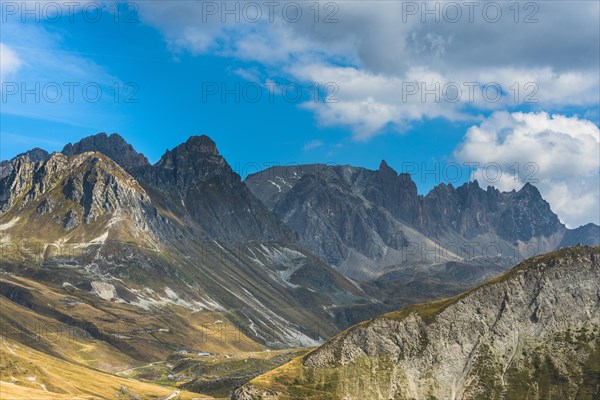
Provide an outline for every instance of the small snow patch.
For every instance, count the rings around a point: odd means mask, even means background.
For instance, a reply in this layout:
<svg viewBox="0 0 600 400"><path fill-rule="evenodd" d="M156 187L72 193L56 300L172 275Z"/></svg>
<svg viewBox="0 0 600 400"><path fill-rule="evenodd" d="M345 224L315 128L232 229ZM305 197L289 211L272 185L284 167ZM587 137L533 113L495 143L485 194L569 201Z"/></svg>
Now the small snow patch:
<svg viewBox="0 0 600 400"><path fill-rule="evenodd" d="M94 281L90 283L92 287L92 292L101 298L108 301L113 299L117 297L116 292L116 288L111 284L107 282Z"/></svg>
<svg viewBox="0 0 600 400"><path fill-rule="evenodd" d="M68 282L63 282L62 287L63 288L67 288L72 289L79 290L79 289L70 283Z"/></svg>
<svg viewBox="0 0 600 400"><path fill-rule="evenodd" d="M165 287L164 292L165 290L165 293L168 297L169 299L174 300L178 300L179 298L179 296L173 290L168 287Z"/></svg>
<svg viewBox="0 0 600 400"><path fill-rule="evenodd" d="M98 237L92 240L91 243L96 244L104 244L106 241L108 237L108 231L105 232L105 233Z"/></svg>
<svg viewBox="0 0 600 400"><path fill-rule="evenodd" d="M13 227L18 221L19 221L20 217L15 217L10 221L6 223L2 224L0 224L0 231L3 231Z"/></svg>
<svg viewBox="0 0 600 400"><path fill-rule="evenodd" d="M269 182L275 186L277 187L278 191L278 192L282 192L281 186L274 182L275 181L269 180L267 181Z"/></svg>

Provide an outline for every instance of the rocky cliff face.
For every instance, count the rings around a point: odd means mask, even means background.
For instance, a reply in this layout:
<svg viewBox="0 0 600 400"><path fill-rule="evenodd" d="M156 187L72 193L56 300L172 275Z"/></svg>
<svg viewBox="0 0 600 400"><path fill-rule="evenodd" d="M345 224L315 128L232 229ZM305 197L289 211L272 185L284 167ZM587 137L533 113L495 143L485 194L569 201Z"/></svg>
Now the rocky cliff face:
<svg viewBox="0 0 600 400"><path fill-rule="evenodd" d="M0 209L2 218L12 221L23 229L28 225L39 227L29 234L29 239L55 240L71 230L70 237L83 237L103 227L117 229L119 223L125 226L150 234L151 228L158 228L157 212L143 188L126 172L112 160L99 153L86 152L69 158L61 153L54 153L44 161L35 162L26 156L21 156L11 162L13 170L11 174L0 180Z"/></svg>
<svg viewBox="0 0 600 400"><path fill-rule="evenodd" d="M31 161L35 163L40 162L46 160L50 156L48 152L39 148L35 148L24 153L17 155L14 159L22 157L27 157ZM13 165L11 160L4 160L0 162L0 179L1 179L9 175L13 170Z"/></svg>
<svg viewBox="0 0 600 400"><path fill-rule="evenodd" d="M184 143L166 152L155 165L150 165L145 156L139 153L119 135L101 133L84 139L74 144L68 144L62 151L67 155L90 151L100 152L113 160L130 173L147 191L152 193L155 202L168 212L190 221L197 234L207 239L231 242L258 241L278 241L293 242L297 241L295 234L288 228L250 192L226 161L219 153L215 143L208 136L192 136Z"/></svg>
<svg viewBox="0 0 600 400"><path fill-rule="evenodd" d="M528 260L501 276L469 292L448 300L412 306L358 325L339 335L305 357L294 361L250 382L232 397L238 400L267 398L280 399L484 399L590 399L600 396L600 248L579 246L563 249Z"/></svg>
<svg viewBox="0 0 600 400"><path fill-rule="evenodd" d="M370 280L383 274L388 268L402 264L429 264L459 259L451 252L434 254L420 251L422 244L434 249L435 243L399 218L398 215L409 215L418 217L419 200L416 194L416 187L407 175L398 176L383 162L380 170L374 171L346 166L311 165L283 168L273 168L248 177L245 183L263 202L283 219L286 224L299 233L303 243L314 253L335 266L346 275L359 280Z"/></svg>
<svg viewBox="0 0 600 400"><path fill-rule="evenodd" d="M190 218L202 228L203 235L207 238L230 242L259 241L272 241L291 242L295 241L295 236L291 230L281 223L280 219L263 205L247 188L218 151L214 142L208 136L192 136L186 142L167 152L163 156L155 165L139 169L134 174L142 184L161 197L164 207L176 213L182 213Z"/></svg>

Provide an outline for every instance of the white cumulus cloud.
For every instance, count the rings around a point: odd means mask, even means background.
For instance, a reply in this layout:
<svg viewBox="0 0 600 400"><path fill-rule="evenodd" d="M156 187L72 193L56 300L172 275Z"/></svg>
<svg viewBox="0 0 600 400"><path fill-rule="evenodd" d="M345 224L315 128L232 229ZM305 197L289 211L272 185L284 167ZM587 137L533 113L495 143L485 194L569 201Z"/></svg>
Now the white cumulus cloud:
<svg viewBox="0 0 600 400"><path fill-rule="evenodd" d="M355 67L345 67L320 64L290 66L287 72L297 80L304 82L318 82L323 87L334 84L337 90L331 97L332 101L308 102L303 106L315 112L322 125L345 125L353 130L355 139L364 140L376 135L389 125L401 131L409 127L411 122L435 118L445 118L449 120L476 120L478 115L472 115L472 109L483 111L510 110L522 105L555 104L596 104L600 101L598 92L599 80L597 73L577 72L557 72L547 68L527 70L520 70L509 67L479 70L467 69L460 71L449 70L440 73L428 68L414 67L401 76L393 76L365 71Z"/></svg>
<svg viewBox="0 0 600 400"><path fill-rule="evenodd" d="M1 83L13 76L14 76L21 66L22 65L22 61L17 54L12 48L5 44L0 42L0 83Z"/></svg>
<svg viewBox="0 0 600 400"><path fill-rule="evenodd" d="M273 9L259 2L229 4L209 1L140 2L140 20L160 30L172 51L226 56L258 64L275 75L284 73L286 77L304 82L336 82L339 88L338 103L303 105L315 113L322 125L347 125L354 133L355 139L368 139L390 127L400 131L406 130L413 121L437 118L453 120L477 117L495 110L515 110L525 103L530 110L559 110L569 107L595 108L599 101L598 15L600 3L587 1L530 3L492 2L500 11L501 19L491 21L484 5L477 2L429 2L357 1L273 2ZM459 102L436 101L430 96L423 102L418 94L405 101L402 97L402 84L409 82L445 85L449 83L497 83L503 90L499 101L486 101L477 90L474 99L466 101L466 87ZM292 21L285 11L289 5L301 8L300 19Z"/></svg>
<svg viewBox="0 0 600 400"><path fill-rule="evenodd" d="M600 217L600 140L600 130L595 124L588 120L562 115L551 115L547 113L495 112L480 124L469 128L462 142L455 151L455 158L464 163L478 163L473 172L473 178L504 190L519 189L524 183L529 182L537 186L543 196L566 225L572 228L589 222L600 223Z"/></svg>

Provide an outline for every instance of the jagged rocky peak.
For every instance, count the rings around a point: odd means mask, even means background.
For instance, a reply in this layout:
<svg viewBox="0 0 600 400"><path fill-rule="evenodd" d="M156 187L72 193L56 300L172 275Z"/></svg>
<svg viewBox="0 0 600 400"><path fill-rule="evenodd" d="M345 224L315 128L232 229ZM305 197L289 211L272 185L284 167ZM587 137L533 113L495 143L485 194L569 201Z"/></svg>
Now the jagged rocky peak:
<svg viewBox="0 0 600 400"><path fill-rule="evenodd" d="M379 166L378 171L383 174L386 174L390 176L394 176L394 177L398 175L396 171L391 167L389 166L385 160L382 160Z"/></svg>
<svg viewBox="0 0 600 400"><path fill-rule="evenodd" d="M517 194L519 198L527 197L532 200L539 201L544 201L542 196L537 187L528 182L518 191L517 190Z"/></svg>
<svg viewBox="0 0 600 400"><path fill-rule="evenodd" d="M49 158L50 154L45 150L37 147L19 155L20 156L26 156L33 162L38 162L43 161Z"/></svg>
<svg viewBox="0 0 600 400"><path fill-rule="evenodd" d="M30 161L34 163L47 160L51 155L45 150L37 147L32 149L25 152L21 153L14 157L11 161L20 158L26 158ZM5 162L11 162L9 161L2 161Z"/></svg>
<svg viewBox="0 0 600 400"><path fill-rule="evenodd" d="M0 209L4 212L16 206L20 210L30 206L34 208L38 215L54 214L54 221L63 221L65 229L71 229L81 224L90 224L104 216L118 211L128 216L130 220L143 225L146 211L151 210L149 198L142 187L124 170L113 160L98 152L86 152L68 157L61 153L53 153L46 161L34 163L27 157L18 157L14 163L14 172L0 181ZM29 218L36 218L34 213Z"/></svg>
<svg viewBox="0 0 600 400"><path fill-rule="evenodd" d="M179 166L187 164L192 165L196 165L200 163L208 163L220 165L227 163L219 154L218 150L214 141L207 136L203 135L201 136L192 136L185 142L177 146L172 150L167 150L156 165L157 167L168 168L175 168Z"/></svg>
<svg viewBox="0 0 600 400"><path fill-rule="evenodd" d="M382 160L378 169L374 174L379 184L384 185L391 185L393 189L411 192L415 197L417 194L417 187L410 174L405 172L397 173L392 167L388 165L386 161ZM382 189L391 189L388 187L382 187Z"/></svg>
<svg viewBox="0 0 600 400"><path fill-rule="evenodd" d="M432 196L438 196L449 193L453 193L456 192L456 188L454 187L452 183L447 184L445 183L440 183L431 189L429 193L423 197L426 198Z"/></svg>
<svg viewBox="0 0 600 400"><path fill-rule="evenodd" d="M34 163L38 162L43 161L49 158L50 154L45 150L36 147L23 153L19 154L11 160L4 160L0 162L0 180L10 174L13 170L13 161L21 157L25 157Z"/></svg>
<svg viewBox="0 0 600 400"><path fill-rule="evenodd" d="M0 212L5 212L16 204L20 198L22 205L36 198L38 194L45 190L49 187L54 179L65 171L66 161L66 157L59 153L54 153L45 160L37 162L33 161L26 152L10 161L11 172L0 179Z"/></svg>
<svg viewBox="0 0 600 400"><path fill-rule="evenodd" d="M219 156L216 144L211 138L205 135L192 136L185 142L178 147L178 149L184 149L190 153L201 153L210 155L215 156Z"/></svg>
<svg viewBox="0 0 600 400"><path fill-rule="evenodd" d="M380 180L384 184L399 185L403 187L403 189L412 192L416 195L417 193L417 188L410 174L405 172L398 173L390 166L389 166L385 160L382 160L376 174Z"/></svg>
<svg viewBox="0 0 600 400"><path fill-rule="evenodd" d="M202 235L211 239L235 242L248 241L289 240L294 237L290 230L252 194L218 151L215 142L206 135L190 137L187 141L166 152L155 165L138 170L136 176L142 185L161 197L161 202L173 212L182 213L202 229Z"/></svg>
<svg viewBox="0 0 600 400"><path fill-rule="evenodd" d="M230 167L224 158L219 154L215 142L206 135L190 137L187 141L179 145L172 150L167 150L158 162L146 171L145 179L160 187L176 185L179 191L185 191L199 182L207 182L217 180L224 183L240 182L240 177Z"/></svg>
<svg viewBox="0 0 600 400"><path fill-rule="evenodd" d="M565 229L564 225L560 221L557 215L552 211L548 202L543 199L537 188L529 183L526 183L519 191L510 193L510 206L503 211L498 222L498 232L500 236L508 240L527 240L534 237L545 236L547 237Z"/></svg>
<svg viewBox="0 0 600 400"><path fill-rule="evenodd" d="M476 179L465 183L457 188L457 191L463 204L461 205L464 207L470 207L476 205L482 207L487 207L487 191L480 187L479 183Z"/></svg>
<svg viewBox="0 0 600 400"><path fill-rule="evenodd" d="M87 224L94 222L102 215L120 210L129 213L139 213L142 204L146 203L146 209L150 201L142 187L124 171L112 160L98 153L91 153L87 152L70 161L72 169L62 185L63 194L69 201L77 203L82 207L82 221Z"/></svg>
<svg viewBox="0 0 600 400"><path fill-rule="evenodd" d="M377 171L376 170L377 174L381 177L385 177L390 179L397 180L400 182L409 184L414 183L410 174L405 172L399 173L390 166L389 166L385 160L382 160ZM415 187L416 190L416 184Z"/></svg>
<svg viewBox="0 0 600 400"><path fill-rule="evenodd" d="M129 170L150 165L146 157L142 154L137 152L132 145L127 142L119 135L115 133L108 135L104 132L91 136L89 136L73 144L69 143L63 148L62 153L68 156L90 151L96 151L101 153L112 159L125 169Z"/></svg>
<svg viewBox="0 0 600 400"><path fill-rule="evenodd" d="M383 160L378 170L374 172L373 176L364 181L362 191L365 197L374 203L387 209L396 217L409 223L413 223L418 216L420 207L418 193L416 185L409 173L403 173L399 174L393 169Z"/></svg>

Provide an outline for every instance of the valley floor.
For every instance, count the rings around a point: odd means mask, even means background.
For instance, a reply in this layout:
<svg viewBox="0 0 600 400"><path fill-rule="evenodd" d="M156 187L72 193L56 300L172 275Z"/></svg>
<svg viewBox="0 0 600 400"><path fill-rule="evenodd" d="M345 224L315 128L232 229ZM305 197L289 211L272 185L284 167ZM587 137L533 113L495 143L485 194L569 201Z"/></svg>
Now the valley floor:
<svg viewBox="0 0 600 400"><path fill-rule="evenodd" d="M309 349L300 349L253 352L246 352L230 355L220 355L174 354L165 360L127 369L113 374L64 361L38 351L6 337L2 337L0 353L0 399L6 400L103 399L107 398L172 400L229 399L234 389L257 376L279 366L292 358L305 354Z"/></svg>

